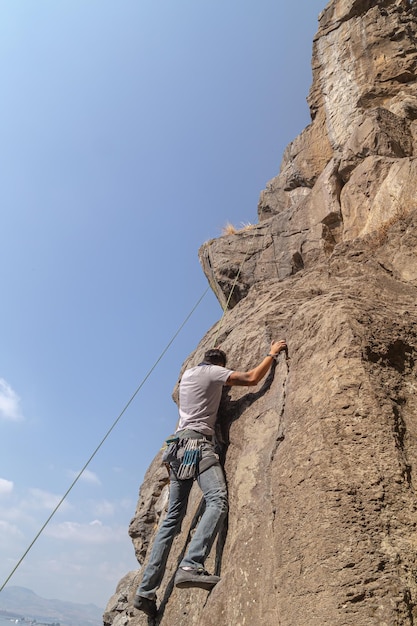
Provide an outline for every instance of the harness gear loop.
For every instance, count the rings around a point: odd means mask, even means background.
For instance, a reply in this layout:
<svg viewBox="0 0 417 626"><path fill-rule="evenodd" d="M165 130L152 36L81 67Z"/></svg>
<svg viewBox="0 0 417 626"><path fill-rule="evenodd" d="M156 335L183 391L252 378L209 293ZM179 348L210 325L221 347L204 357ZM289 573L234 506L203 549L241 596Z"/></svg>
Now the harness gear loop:
<svg viewBox="0 0 417 626"><path fill-rule="evenodd" d="M178 469L177 475L179 480L184 480L195 477L198 470L198 466L201 454L201 447L200 440L189 438L184 447L184 453L181 464Z"/></svg>

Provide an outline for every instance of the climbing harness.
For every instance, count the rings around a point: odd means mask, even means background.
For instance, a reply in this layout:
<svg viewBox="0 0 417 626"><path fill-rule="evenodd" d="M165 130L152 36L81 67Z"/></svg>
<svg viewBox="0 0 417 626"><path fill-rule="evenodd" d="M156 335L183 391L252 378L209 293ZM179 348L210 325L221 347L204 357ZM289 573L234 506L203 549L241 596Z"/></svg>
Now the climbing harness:
<svg viewBox="0 0 417 626"><path fill-rule="evenodd" d="M219 457L215 450L214 442L212 437L190 429L185 429L169 437L162 448L162 462L165 466L168 472L169 478L173 470L177 479L182 480L193 478L219 461Z"/></svg>

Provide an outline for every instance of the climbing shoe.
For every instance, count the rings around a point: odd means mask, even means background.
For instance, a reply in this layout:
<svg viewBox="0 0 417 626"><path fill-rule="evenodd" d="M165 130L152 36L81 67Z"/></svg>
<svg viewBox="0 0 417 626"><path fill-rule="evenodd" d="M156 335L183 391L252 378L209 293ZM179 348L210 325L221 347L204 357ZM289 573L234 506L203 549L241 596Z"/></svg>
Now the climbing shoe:
<svg viewBox="0 0 417 626"><path fill-rule="evenodd" d="M199 568L185 569L180 567L177 571L175 578L175 587L181 588L198 587L209 591L220 581L220 577L214 575L210 575L204 568Z"/></svg>
<svg viewBox="0 0 417 626"><path fill-rule="evenodd" d="M154 619L157 613L157 608L155 600L152 600L143 596L135 595L134 602L134 607L139 610L144 612L148 616Z"/></svg>

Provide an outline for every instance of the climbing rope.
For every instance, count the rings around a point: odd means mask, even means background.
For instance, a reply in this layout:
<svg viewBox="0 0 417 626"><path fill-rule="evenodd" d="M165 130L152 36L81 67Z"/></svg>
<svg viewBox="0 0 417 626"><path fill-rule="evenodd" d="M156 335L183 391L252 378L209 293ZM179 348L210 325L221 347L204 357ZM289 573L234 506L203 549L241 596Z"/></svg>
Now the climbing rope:
<svg viewBox="0 0 417 626"><path fill-rule="evenodd" d="M224 307L222 316L219 322L218 328L216 332L213 344L213 348L217 348L217 342L223 323L225 315L227 311L235 288L238 280L240 276L243 266L253 246L255 236L257 232L254 232L252 236L250 241L250 245L246 251L243 259L239 267L238 271L236 275L230 292Z"/></svg>
<svg viewBox="0 0 417 626"><path fill-rule="evenodd" d="M185 319L175 333L162 352L145 376L120 413L82 468L49 516L36 535L0 588L0 592L3 590L33 546L65 500L84 472L93 459L116 426L143 386L164 356L176 338L188 321L207 293L210 287L208 286Z"/></svg>

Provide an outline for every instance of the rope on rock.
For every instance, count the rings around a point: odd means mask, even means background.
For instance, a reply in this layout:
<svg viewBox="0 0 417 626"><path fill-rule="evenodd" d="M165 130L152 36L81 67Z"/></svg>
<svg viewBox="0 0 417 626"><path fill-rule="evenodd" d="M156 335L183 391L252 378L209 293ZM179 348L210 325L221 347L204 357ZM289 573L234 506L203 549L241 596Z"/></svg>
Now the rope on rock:
<svg viewBox="0 0 417 626"><path fill-rule="evenodd" d="M246 251L243 259L239 267L238 271L236 275L230 292L225 305L223 308L223 313L221 318L219 322L218 328L216 332L213 344L213 348L217 348L217 342L223 323L225 315L227 311L235 288L238 280L240 276L243 266L252 248L256 234L256 230L252 235L250 245Z"/></svg>

